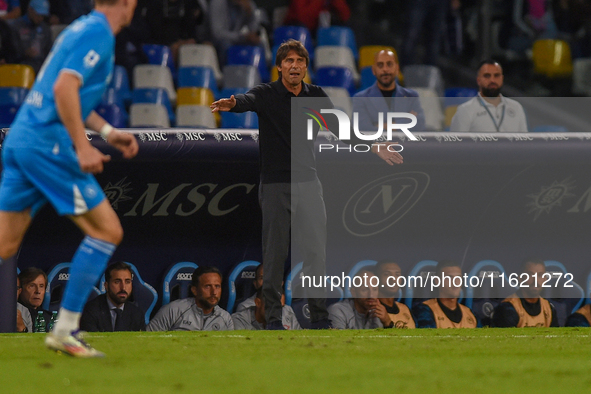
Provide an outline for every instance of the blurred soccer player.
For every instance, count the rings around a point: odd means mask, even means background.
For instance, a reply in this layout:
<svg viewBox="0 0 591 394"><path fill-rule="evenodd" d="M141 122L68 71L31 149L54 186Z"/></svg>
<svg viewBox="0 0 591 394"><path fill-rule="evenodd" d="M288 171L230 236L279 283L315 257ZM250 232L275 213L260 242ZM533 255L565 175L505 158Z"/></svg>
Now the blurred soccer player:
<svg viewBox="0 0 591 394"><path fill-rule="evenodd" d="M137 0L95 0L95 10L74 22L59 36L38 75L35 83L19 112L3 145L3 169L0 195L0 263L13 259L33 216L44 203L50 202L60 215L68 215L86 236L72 259L70 277L54 331L46 336L45 342L48 348L78 357L100 357L105 355L82 341L78 331L80 315L93 285L98 281L123 234L120 223L93 174L102 172L104 163L109 161L110 157L101 153L87 141L84 126L101 133L108 143L120 150L125 158L132 158L137 154L138 146L134 136L114 129L92 109L99 103L113 72L115 34L131 22Z"/></svg>

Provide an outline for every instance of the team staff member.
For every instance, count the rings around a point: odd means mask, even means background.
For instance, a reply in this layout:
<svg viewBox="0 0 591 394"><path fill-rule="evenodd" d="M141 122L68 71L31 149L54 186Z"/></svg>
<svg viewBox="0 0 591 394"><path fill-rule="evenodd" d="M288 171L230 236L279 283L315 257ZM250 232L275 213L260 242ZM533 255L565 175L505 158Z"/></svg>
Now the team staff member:
<svg viewBox="0 0 591 394"><path fill-rule="evenodd" d="M385 312L390 316L390 324L392 328L416 328L411 312L405 304L396 301L400 290L397 284L396 279L401 276L401 268L397 263L388 261L381 261L377 263L375 270L379 278L381 283L387 285L378 289L379 293L379 299L380 303L375 307L378 309L384 308Z"/></svg>
<svg viewBox="0 0 591 394"><path fill-rule="evenodd" d="M587 304L568 317L565 326L570 327L591 327L591 304Z"/></svg>
<svg viewBox="0 0 591 394"><path fill-rule="evenodd" d="M450 132L528 132L526 117L522 105L516 101L503 96L500 92L503 85L503 71L501 65L493 60L486 60L480 63L477 76L478 95L458 107L457 111L451 121Z"/></svg>
<svg viewBox="0 0 591 394"><path fill-rule="evenodd" d="M300 235L300 249L304 257L304 269L309 275L325 275L326 214L321 185L316 173L314 142L306 140L305 123L303 121L292 148L292 133L291 104L291 98L302 97L325 99L326 108L332 108L332 104L321 87L303 83L309 62L309 55L303 44L295 40L289 40L281 44L277 52L276 63L280 77L277 81L256 86L247 93L216 101L211 106L213 112L224 111L240 112L253 111L258 114L260 129L260 143L261 181L259 192L263 223L263 258L264 270L263 293L265 300L267 329L283 329L282 319L281 289L284 273L284 265L289 253L291 224L294 220L294 230ZM308 298L310 310L312 328L331 328L324 299L320 293ZM402 162L402 157L397 153L381 149L377 154L391 164ZM333 121L328 128L337 131L336 116L326 116L327 123Z"/></svg>
<svg viewBox="0 0 591 394"><path fill-rule="evenodd" d="M147 326L147 331L212 331L234 330L234 325L230 314L218 306L221 295L222 274L216 267L200 266L193 272L191 291L194 297L176 300L162 307Z"/></svg>
<svg viewBox="0 0 591 394"><path fill-rule="evenodd" d="M439 289L439 297L424 302L415 306L412 311L418 328L475 328L479 325L477 320L469 308L463 305L458 302L461 290L461 286L454 286L454 278L462 278L462 270L458 263L451 261L441 261L437 264L436 275L441 278L444 275L451 278L451 287L448 279L442 280L442 285Z"/></svg>
<svg viewBox="0 0 591 394"><path fill-rule="evenodd" d="M540 296L543 289L542 285L544 281L543 276L546 272L545 263L541 260L530 259L523 263L523 273L527 274L528 280L524 283L529 287L522 287L515 293L508 297L495 308L492 321L494 327L558 327L556 312L553 306L545 299Z"/></svg>

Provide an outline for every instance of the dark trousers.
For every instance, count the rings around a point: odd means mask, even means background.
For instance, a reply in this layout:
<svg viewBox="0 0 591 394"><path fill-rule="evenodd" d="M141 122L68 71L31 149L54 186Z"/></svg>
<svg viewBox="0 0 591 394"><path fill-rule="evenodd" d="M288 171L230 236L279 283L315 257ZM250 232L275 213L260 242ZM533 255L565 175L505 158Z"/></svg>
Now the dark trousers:
<svg viewBox="0 0 591 394"><path fill-rule="evenodd" d="M402 61L404 65L414 64L418 61L415 57L416 51L416 47L422 35L426 33L426 53L424 61L422 63L430 65L435 65L440 51L441 43L447 12L449 5L449 1L439 0L411 0L409 4L407 32L402 50Z"/></svg>
<svg viewBox="0 0 591 394"><path fill-rule="evenodd" d="M260 184L259 196L263 219L263 233L262 237L264 273L263 286L263 294L265 298L265 313L267 322L281 321L282 313L281 296L285 262L288 257L292 230L303 257L303 272L307 275L325 275L326 255L326 213L320 181L316 179L311 182ZM316 289L307 289L308 300L312 323L329 317L326 308L326 289Z"/></svg>

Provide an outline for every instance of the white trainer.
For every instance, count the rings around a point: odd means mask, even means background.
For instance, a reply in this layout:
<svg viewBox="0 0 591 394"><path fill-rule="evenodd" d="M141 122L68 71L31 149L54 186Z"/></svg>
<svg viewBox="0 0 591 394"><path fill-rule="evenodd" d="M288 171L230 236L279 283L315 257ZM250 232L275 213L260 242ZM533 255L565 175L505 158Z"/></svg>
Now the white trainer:
<svg viewBox="0 0 591 394"><path fill-rule="evenodd" d="M72 332L69 336L63 337L56 336L54 333L47 333L45 340L45 345L51 350L64 353L74 357L85 358L98 358L105 357L105 354L97 350L92 347L82 339L81 331L77 330Z"/></svg>

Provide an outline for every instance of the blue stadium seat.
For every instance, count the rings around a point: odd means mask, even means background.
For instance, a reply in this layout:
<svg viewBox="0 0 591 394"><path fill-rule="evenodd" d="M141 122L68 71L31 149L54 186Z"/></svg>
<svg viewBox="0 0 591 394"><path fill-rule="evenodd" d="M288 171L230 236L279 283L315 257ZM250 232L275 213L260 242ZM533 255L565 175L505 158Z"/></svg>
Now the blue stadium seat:
<svg viewBox="0 0 591 394"><path fill-rule="evenodd" d="M319 28L317 32L317 46L345 46L350 48L357 62L359 57L359 53L356 42L355 36L353 30L347 27L335 26L324 28Z"/></svg>
<svg viewBox="0 0 591 394"><path fill-rule="evenodd" d="M66 262L64 263L59 263L51 269L48 275L48 284L45 291L45 295L42 308L51 312L59 310L61 303L64 290L69 280L69 270L72 263ZM92 299L102 293L94 286L87 301Z"/></svg>
<svg viewBox="0 0 591 394"><path fill-rule="evenodd" d="M237 128L254 129L258 129L258 117L256 113L252 112L237 113L231 112L221 112L221 128Z"/></svg>
<svg viewBox="0 0 591 394"><path fill-rule="evenodd" d="M193 272L198 268L197 264L190 262L179 262L170 267L163 281L162 306L166 305L172 301L179 299L186 298L191 294L190 290Z"/></svg>
<svg viewBox="0 0 591 394"><path fill-rule="evenodd" d="M0 104L0 128L6 128L10 127L20 107L19 105L13 104Z"/></svg>
<svg viewBox="0 0 591 394"><path fill-rule="evenodd" d="M444 106L447 107L452 106L456 106L460 105L474 97L479 93L477 89L458 87L444 89L444 97Z"/></svg>
<svg viewBox="0 0 591 394"><path fill-rule="evenodd" d="M148 325L151 313L155 306L158 299L158 295L155 289L149 284L143 281L137 269L133 264L126 262L132 269L133 273L133 279L132 283L133 289L130 297L130 301L135 303L142 311L145 311L145 323ZM105 292L105 276L104 273L100 281L100 288L103 293Z"/></svg>
<svg viewBox="0 0 591 394"><path fill-rule="evenodd" d="M296 280L299 276L303 266L303 262L301 262L295 265L286 278L284 286L285 300L286 305L290 305L291 307L292 301L292 282Z"/></svg>
<svg viewBox="0 0 591 394"><path fill-rule="evenodd" d="M543 125L539 126L536 126L530 131L535 132L542 132L559 133L563 133L568 132L567 128L563 126L553 125Z"/></svg>
<svg viewBox="0 0 591 394"><path fill-rule="evenodd" d="M179 69L178 82L178 88L187 87L202 87L209 88L214 93L214 97L218 98L220 97L214 71L210 67L202 66L193 66L189 67L182 67Z"/></svg>
<svg viewBox="0 0 591 394"><path fill-rule="evenodd" d="M568 284L574 287L565 287L566 282L572 278L564 278L568 272L562 263L552 260L548 260L544 262L546 267L546 272L552 274L552 280L546 284L551 286L542 290L542 297L547 298L554 306L556 310L558 321L560 326L564 326L567 317L576 311L584 304L585 298L585 293L581 286L574 281L570 281Z"/></svg>
<svg viewBox="0 0 591 394"><path fill-rule="evenodd" d="M101 99L101 104L105 104L109 105L114 104L125 109L126 105L125 98L121 92L113 87L108 87L105 91Z"/></svg>
<svg viewBox="0 0 591 394"><path fill-rule="evenodd" d="M508 278L502 265L496 261L492 260L482 260L476 264L468 274L468 278L474 277L478 277L482 284L480 287L474 287L468 286L466 290L466 295L465 306L471 309L475 316L481 321L483 326L491 325L492 314L497 305L510 295L518 290L508 285ZM504 278L500 277L504 274Z"/></svg>
<svg viewBox="0 0 591 394"><path fill-rule="evenodd" d="M168 115L172 124L174 124L176 116L173 110L172 105L169 98L166 90L162 88L142 88L138 89L134 89L132 93L132 104L158 104L162 105L167 109Z"/></svg>
<svg viewBox="0 0 591 394"><path fill-rule="evenodd" d="M256 269L260 264L260 262L249 260L240 263L234 268L228 278L228 298L226 310L230 313L233 313L236 305L253 294L253 290L252 283L255 278Z"/></svg>
<svg viewBox="0 0 591 394"><path fill-rule="evenodd" d="M353 266L349 272L347 276L352 280L357 273L358 272L363 268L367 267L371 269L377 264L377 261L373 260L362 260L364 261L360 261ZM344 297L347 298L351 298L352 296L350 289L347 285L344 290Z"/></svg>
<svg viewBox="0 0 591 394"><path fill-rule="evenodd" d="M112 125L117 128L124 128L128 127L129 116L127 112L124 107L121 107L116 104L100 104L94 109L97 113Z"/></svg>
<svg viewBox="0 0 591 394"><path fill-rule="evenodd" d="M265 53L263 48L259 46L237 45L230 46L227 51L227 60L226 65L250 65L256 67L263 82L268 82L270 79L270 74L265 59Z"/></svg>
<svg viewBox="0 0 591 394"><path fill-rule="evenodd" d="M168 67L175 80L177 75L173 56L170 47L164 45L150 44L142 44L142 49L148 58L149 64L159 65Z"/></svg>
<svg viewBox="0 0 591 394"><path fill-rule="evenodd" d="M250 88L223 88L220 93L220 97L224 98L228 98L232 96L230 95L244 94L250 90Z"/></svg>
<svg viewBox="0 0 591 394"><path fill-rule="evenodd" d="M0 90L0 128L6 128L10 126L14 119L18 110L24 101L28 93L29 89L25 88L9 87L2 87Z"/></svg>
<svg viewBox="0 0 591 394"><path fill-rule="evenodd" d="M374 75L371 67L364 67L361 71L361 75L360 90L362 90L368 88L373 85L376 81L376 77Z"/></svg>
<svg viewBox="0 0 591 394"><path fill-rule="evenodd" d="M108 86L109 88L113 88L119 92L119 94L124 100L126 104L130 103L131 99L131 90L128 75L126 70L123 66L117 65L114 68L112 78L110 83Z"/></svg>
<svg viewBox="0 0 591 394"><path fill-rule="evenodd" d="M344 67L322 67L316 70L316 84L320 86L335 87L340 87L348 90L349 93L352 97L356 91L354 77L352 71Z"/></svg>
<svg viewBox="0 0 591 394"><path fill-rule="evenodd" d="M308 51L310 56L312 57L314 52L314 46L312 41L312 37L310 31L306 27L302 26L280 26L275 28L273 34L273 40L274 48L277 48L280 44L289 39L292 38L301 42ZM273 56L273 63L276 57L276 49L274 49Z"/></svg>

